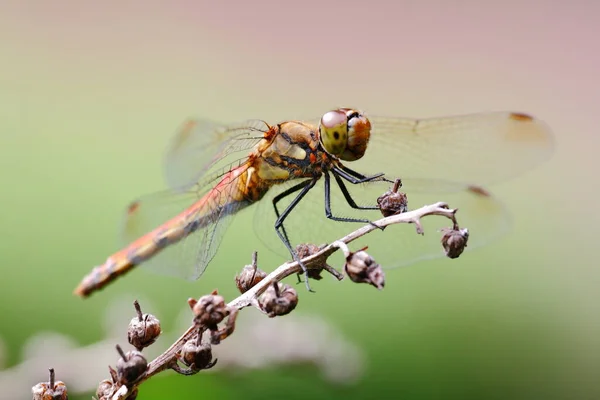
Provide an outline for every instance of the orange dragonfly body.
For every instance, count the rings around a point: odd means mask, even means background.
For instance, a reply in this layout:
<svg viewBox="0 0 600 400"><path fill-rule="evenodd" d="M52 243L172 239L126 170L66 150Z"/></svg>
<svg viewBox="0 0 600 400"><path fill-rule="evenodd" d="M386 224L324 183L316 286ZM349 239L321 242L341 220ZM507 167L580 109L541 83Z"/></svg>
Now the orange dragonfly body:
<svg viewBox="0 0 600 400"><path fill-rule="evenodd" d="M354 184L383 182L387 184L397 177L401 177L407 186L403 171L412 169L397 166L404 159L409 163L423 157L430 160L431 168L426 171L413 168L412 174L421 175L415 182L415 189L447 188L466 191L474 185L501 179L521 172L545 158L553 146L549 129L540 121L523 114L505 112L480 114L427 120L382 118L369 119L361 112L347 107L325 113L318 124L290 120L273 126L259 120L231 126L214 125L205 121L189 121L178 133L168 154L167 177L173 193L187 194L189 203L164 221L152 225L138 224L142 214L154 214L152 201L139 200L132 203L127 210L125 231L134 226L125 248L109 257L104 264L94 268L82 281L74 293L86 297L138 265L146 262L168 247L196 233L190 259L179 262L190 264L183 267L192 270L190 277L198 278L214 256L229 219L240 210L261 200L276 185L286 188L269 199L275 210L275 231L290 253L295 254L283 222L321 177L325 177L325 214L329 220L369 223L369 218L338 217L331 212L331 174L349 206L355 210L365 211L377 209L373 205L361 206L355 202L344 182ZM446 185L437 176L447 179L434 152L424 147L428 142L433 150L453 152L452 146L475 144L473 151L459 151L458 156L481 157L482 166L467 164L473 160L449 162L448 169L456 168L460 179ZM370 146L378 148L383 157L368 159L368 164L382 167L380 172L370 175L364 175L345 166L342 161L354 162L360 160ZM276 206L279 201L294 194L294 199L281 213ZM471 176L466 172L483 168L482 177ZM241 152L242 156L227 165L231 157ZM516 158L512 161L506 159L510 152ZM423 153L415 155L421 145ZM404 149L401 143L412 143Z"/></svg>

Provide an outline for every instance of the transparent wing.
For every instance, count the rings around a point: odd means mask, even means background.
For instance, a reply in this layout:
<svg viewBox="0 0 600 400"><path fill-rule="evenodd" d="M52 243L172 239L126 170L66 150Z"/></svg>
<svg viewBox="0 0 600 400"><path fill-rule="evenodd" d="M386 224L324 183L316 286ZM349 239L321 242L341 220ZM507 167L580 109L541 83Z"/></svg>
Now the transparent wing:
<svg viewBox="0 0 600 400"><path fill-rule="evenodd" d="M224 207L219 207L227 193L223 192L218 202L214 195L208 197L213 198L213 203L194 214L190 215L190 219L203 217L203 226L174 243L167 246L154 256L140 265L159 274L182 277L191 280L198 279L202 274L218 250L223 235L237 211L245 205L234 202L227 203ZM212 181L208 178L203 186L197 185L183 192L165 191L144 196L135 201L128 207L121 230L121 245L125 246L161 225L167 227L166 222L183 212L193 204L199 201L212 190Z"/></svg>
<svg viewBox="0 0 600 400"><path fill-rule="evenodd" d="M441 200L449 202L452 207L460 207L460 225L470 229L469 250L483 245L506 231L509 225L509 216L501 202L485 192L470 190L474 184L484 185L518 175L547 158L553 150L553 138L549 129L543 122L522 114L499 112L420 120L414 119L370 117L373 129L366 156L348 166L364 174L383 172L391 178L402 177L411 209ZM251 121L240 125L224 126L205 121L194 121L187 124L178 132L167 154L166 176L170 186L179 191L182 198L191 195L199 198L197 187L207 188L230 169L245 162L249 149L260 141L270 127L264 121ZM425 223L426 237L418 236L408 227L392 227L384 233L377 232L364 239L380 263L389 267L408 265L417 261L443 255L436 230L448 224L440 218L429 218ZM238 205L232 205L225 215L214 214L212 223L187 238L178 246L170 246L146 264L157 266L159 271L192 277L198 277L214 254L231 215ZM300 204L285 223L293 245L304 242L326 243L342 236L350 230L349 224L327 220L324 215L323 190L321 182ZM170 200L162 201L145 198L127 224L125 239L128 243L164 222L170 216L186 208L176 204L191 204L192 200L180 200L169 195ZM256 216L257 235L269 247L290 258L272 228L275 218L271 201L287 184L270 192L259 204ZM350 209L333 182L332 208L335 215L376 219L381 218L377 211L359 211ZM372 184L356 186L348 184L358 203L373 205L377 197L388 189L386 184ZM290 198L280 203L280 210L285 207ZM393 229L399 233L393 235L387 232Z"/></svg>
<svg viewBox="0 0 600 400"><path fill-rule="evenodd" d="M388 176L401 177L409 177L475 183L482 185L488 185L521 174L549 157L553 153L554 139L550 129L544 122L524 114L508 112L492 112L448 117L425 119L415 119L376 117L370 117L372 128L371 138L364 158L347 166L364 173L368 170L375 172L385 172Z"/></svg>
<svg viewBox="0 0 600 400"><path fill-rule="evenodd" d="M371 137L364 157L345 165L364 174L383 172L390 177L423 178L449 181L470 182L488 186L522 174L550 157L554 149L554 137L550 128L545 122L526 114L506 111L481 113L421 119L375 116L367 115L372 125ZM318 126L318 118L308 120Z"/></svg>
<svg viewBox="0 0 600 400"><path fill-rule="evenodd" d="M508 231L511 217L502 203L488 192L473 190L477 186L501 181L524 172L548 158L553 151L554 139L549 127L542 121L523 114L507 112L493 112L428 119L370 117L372 133L365 157L346 166L366 175L382 172L391 178L401 177L412 209L439 201L448 201L451 207L459 207L459 222L471 232L468 251L486 244ZM389 227L385 232L375 232L360 240L358 244L368 244L373 256L384 266L393 267L408 265L419 261L443 256L438 229L450 225L442 218L427 218L424 222L426 232L424 237L416 235L412 227L400 226ZM304 242L319 244L328 243L349 233L357 224L330 221L325 217L323 183L319 183L303 200L286 221L287 230L293 245ZM273 223L275 219L271 200L281 189L271 191L261 202L255 218L256 233L264 244L287 259L289 255L274 232ZM382 218L378 211L361 211L351 209L332 179L332 211L336 216L375 219ZM388 189L387 184L380 183L357 185L346 183L358 204L373 205L377 197ZM288 204L283 200L280 204L281 210Z"/></svg>
<svg viewBox="0 0 600 400"><path fill-rule="evenodd" d="M407 178L404 182L403 192L407 193L409 208L413 209L440 201L447 201L452 208L460 208L457 215L461 228L469 228L470 236L467 249L460 259L468 258L468 252L489 243L509 231L510 225L510 216L502 202L484 190L479 190L467 183ZM444 257L439 230L444 227L451 227L451 221L441 217L428 217L423 220L425 232L423 236L416 234L414 226L396 225L389 227L383 232L376 231L353 243L351 247L357 249L364 245L368 245L370 254L386 269L407 266L420 261ZM325 218L323 182L319 183L300 203L289 216L285 224L288 234L293 245L306 242L320 245L333 242L361 226L363 223L336 222ZM256 234L266 247L280 255L286 260L291 257L277 236L273 227L275 216L271 199L284 188L277 189L267 195L259 204L255 216L254 222ZM350 208L336 184L332 181L332 193L331 208L334 215L344 217L376 220L382 218L380 211L357 210ZM389 185L384 182L358 185L346 185L355 201L360 205L374 205L377 197L389 189ZM279 204L282 210L292 200L292 196Z"/></svg>
<svg viewBox="0 0 600 400"><path fill-rule="evenodd" d="M242 167L246 162L251 149L262 140L269 127L264 121L253 120L231 125L223 125L207 120L187 120L176 133L169 146L165 162L165 173L168 184L171 190L148 195L134 201L135 207L129 207L121 231L121 244L125 246L160 226L181 213L204 196L211 198L213 203L202 209L196 217L203 218L204 226L173 244L169 245L141 265L158 273L196 279L201 275L216 253L223 235L233 216L243 205L226 199L228 192L209 195L216 184L234 168ZM231 188L237 186L232 181Z"/></svg>
<svg viewBox="0 0 600 400"><path fill-rule="evenodd" d="M248 155L248 151L260 141L269 128L268 124L260 120L250 120L242 123L231 125L223 125L207 120L187 120L176 133L168 148L165 160L165 174L168 186L178 191L184 191L196 184L204 176L239 165Z"/></svg>

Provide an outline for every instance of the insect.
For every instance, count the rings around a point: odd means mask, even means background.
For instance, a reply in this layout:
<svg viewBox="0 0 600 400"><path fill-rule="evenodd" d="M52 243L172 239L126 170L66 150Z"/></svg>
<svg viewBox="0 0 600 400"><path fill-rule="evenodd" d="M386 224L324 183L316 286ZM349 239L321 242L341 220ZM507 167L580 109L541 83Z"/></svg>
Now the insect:
<svg viewBox="0 0 600 400"><path fill-rule="evenodd" d="M377 211L375 200L396 177L401 177L412 204L420 205L440 200L432 197L439 193L454 206L453 195L461 209L461 221L472 233L469 248L486 243L506 229L508 219L502 204L481 186L503 180L524 172L548 157L553 151L553 136L545 123L526 114L510 112L495 112L426 119L368 117L361 111L350 108L339 108L326 113L315 122L287 121L272 125L260 119L231 125L221 125L205 120L188 120L176 133L166 156L166 176L170 190L142 197L129 205L123 228L126 245L85 277L74 292L81 296L87 296L140 264L156 265L161 272L198 279L215 255L222 238L234 215L248 206L256 207L257 235L270 247L279 242L293 256L297 237L315 243L318 237L332 232L333 221L369 223ZM398 237L390 256L389 267L400 266L441 255L438 241L435 251L415 242L402 247L402 238ZM423 204L414 194L424 193Z"/></svg>

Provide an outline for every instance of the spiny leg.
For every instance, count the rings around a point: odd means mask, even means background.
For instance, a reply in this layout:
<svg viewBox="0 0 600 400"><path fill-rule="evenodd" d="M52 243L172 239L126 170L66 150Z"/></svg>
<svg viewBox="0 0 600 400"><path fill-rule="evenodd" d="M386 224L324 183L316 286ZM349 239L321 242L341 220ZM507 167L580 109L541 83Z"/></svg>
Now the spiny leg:
<svg viewBox="0 0 600 400"><path fill-rule="evenodd" d="M345 184L342 180L338 175L334 174L334 178L335 178L337 183L347 202L352 208L362 210L376 210L380 208L376 206L360 206L356 204L356 203L349 192Z"/></svg>
<svg viewBox="0 0 600 400"><path fill-rule="evenodd" d="M313 178L313 179L306 181L301 184L291 188L290 189L296 188L296 191L300 189L300 192L279 216L275 223L275 228L279 237L285 245L295 261L297 261L303 270L305 277L305 282L307 289L311 292L315 292L310 288L308 270L298 257L295 250L292 247L283 227L283 223L292 210L298 205L301 200L315 185L318 179L318 177ZM292 191L286 190L288 196L295 191ZM283 229L283 233L279 231Z"/></svg>
<svg viewBox="0 0 600 400"><path fill-rule="evenodd" d="M338 166L332 168L332 172L340 189L342 192L347 202L352 208L364 210L373 210L380 209L376 206L358 206L350 194L346 186L341 178L345 179L352 184L358 184L376 181L380 181L393 182L386 178L385 178L383 173L367 176L361 174L346 167L336 167ZM366 222L377 228L382 230L385 229L381 227L369 220L365 219L366 220L359 220L356 222ZM327 191L326 193L326 200L327 198Z"/></svg>
<svg viewBox="0 0 600 400"><path fill-rule="evenodd" d="M384 173L380 173L370 176L366 176L350 169L344 166L341 167L335 166L332 169L332 173L341 177L345 179L349 182L353 184L357 184L375 181L383 181L393 183L393 182L385 177Z"/></svg>
<svg viewBox="0 0 600 400"><path fill-rule="evenodd" d="M284 198L300 190L311 182L307 180L293 186L287 189L273 198L272 202L277 218L281 217L277 207L277 203ZM291 243L287 234L287 232L282 223L281 229L284 236L288 243ZM302 282L298 274L298 283Z"/></svg>
<svg viewBox="0 0 600 400"><path fill-rule="evenodd" d="M277 207L277 203L286 197L302 189L310 184L311 180L306 180L287 189L273 198L272 203L277 217L279 220L280 216L279 211ZM287 242L289 243L289 239L286 231L284 226L282 224L281 228L284 236Z"/></svg>
<svg viewBox="0 0 600 400"><path fill-rule="evenodd" d="M331 187L329 174L326 170L324 173L325 181L324 179L325 199L325 213L327 218L336 221L345 222L349 222L372 223L369 219L361 218L354 218L342 217L334 216L331 211L331 201L330 197ZM345 194L343 189L342 191L350 205L354 204L355 208L359 208L359 207L350 196L350 194L346 191ZM346 197L347 193L348 197Z"/></svg>

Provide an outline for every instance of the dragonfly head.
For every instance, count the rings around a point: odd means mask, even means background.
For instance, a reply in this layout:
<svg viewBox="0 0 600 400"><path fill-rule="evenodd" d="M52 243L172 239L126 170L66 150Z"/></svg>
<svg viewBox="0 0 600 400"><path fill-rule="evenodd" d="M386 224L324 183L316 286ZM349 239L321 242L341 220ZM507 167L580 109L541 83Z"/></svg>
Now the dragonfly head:
<svg viewBox="0 0 600 400"><path fill-rule="evenodd" d="M330 154L336 156L345 161L354 161L360 159L365 153L370 136L371 129L371 125L368 119L359 111L353 109L341 108L325 113L322 117L319 124L319 139L322 146L325 151Z"/></svg>

